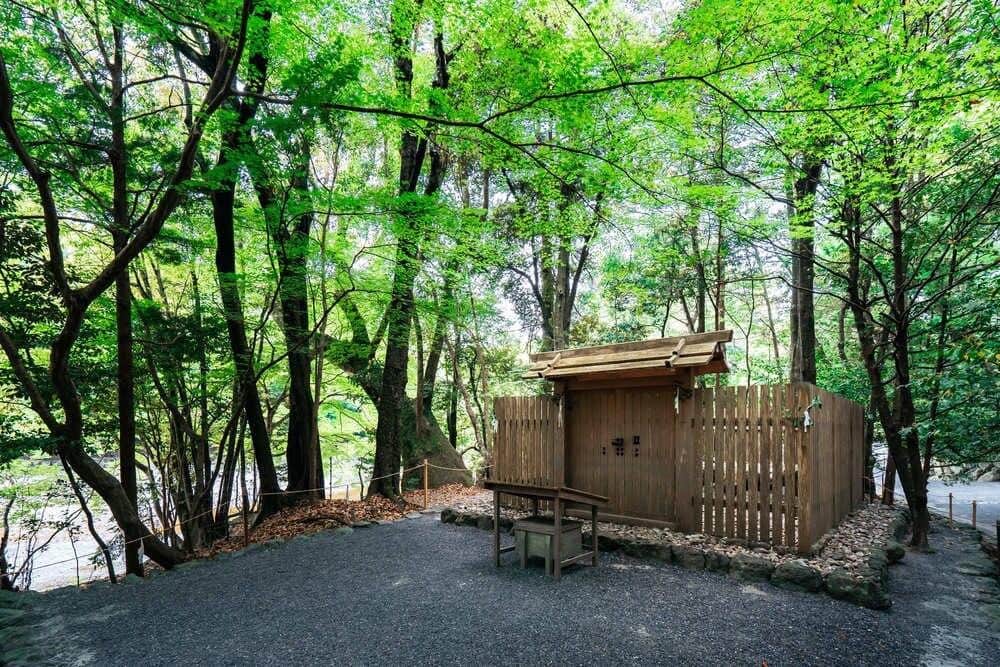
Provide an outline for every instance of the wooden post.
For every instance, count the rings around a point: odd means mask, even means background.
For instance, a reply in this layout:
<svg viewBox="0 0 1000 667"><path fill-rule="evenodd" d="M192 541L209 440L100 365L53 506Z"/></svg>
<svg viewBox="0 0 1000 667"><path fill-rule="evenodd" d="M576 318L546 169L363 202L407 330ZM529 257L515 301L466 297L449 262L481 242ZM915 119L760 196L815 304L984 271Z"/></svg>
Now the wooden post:
<svg viewBox="0 0 1000 667"><path fill-rule="evenodd" d="M976 529L977 519L977 501L973 499L972 504L972 527Z"/></svg>
<svg viewBox="0 0 1000 667"><path fill-rule="evenodd" d="M493 543L495 567L500 567L500 542L499 525L500 514L499 493L496 491L493 492Z"/></svg>
<svg viewBox="0 0 1000 667"><path fill-rule="evenodd" d="M243 537L244 548L246 548L249 544L249 526L247 514L247 497L245 493L243 494L242 511Z"/></svg>
<svg viewBox="0 0 1000 667"><path fill-rule="evenodd" d="M550 482L554 487L561 487L566 485L565 473L566 435L568 430L566 426L566 403L565 386L561 383L555 388L558 392L556 422L552 452L553 456L552 464L553 478Z"/></svg>
<svg viewBox="0 0 1000 667"><path fill-rule="evenodd" d="M556 581L560 581L561 573L561 523L562 506L560 498L557 496L553 499L554 523L554 533L551 543L551 548L553 552L553 575Z"/></svg>
<svg viewBox="0 0 1000 667"><path fill-rule="evenodd" d="M953 493L949 492L948 496L948 500L949 526L951 527L953 524Z"/></svg>
<svg viewBox="0 0 1000 667"><path fill-rule="evenodd" d="M682 532L693 532L696 528L695 524L694 487L696 472L694 464L694 435L692 426L694 399L689 395L685 399L686 391L694 385L689 378L686 385L679 385L675 388L677 400L677 413L674 418L674 431L666 436L674 440L674 463L673 467L674 483L674 496L671 500L678 529ZM673 400L669 401L669 405L663 406L664 410L674 411ZM670 393L671 399L675 395Z"/></svg>
<svg viewBox="0 0 1000 667"><path fill-rule="evenodd" d="M348 483L349 484L345 484L345 500L350 500L350 484Z"/></svg>
<svg viewBox="0 0 1000 667"><path fill-rule="evenodd" d="M330 493L331 499L333 495L334 481L334 473L333 458L332 455L329 459L329 471L330 489Z"/></svg>
<svg viewBox="0 0 1000 667"><path fill-rule="evenodd" d="M592 544L592 565L596 567L598 564L598 547L599 543L598 538L597 513L597 506L592 504L591 509ZM1000 527L1000 520L998 520L998 527Z"/></svg>
<svg viewBox="0 0 1000 667"><path fill-rule="evenodd" d="M425 457L423 460L423 482L424 504L423 502L424 509L428 509L429 499L429 491L428 487L429 471L428 461Z"/></svg>

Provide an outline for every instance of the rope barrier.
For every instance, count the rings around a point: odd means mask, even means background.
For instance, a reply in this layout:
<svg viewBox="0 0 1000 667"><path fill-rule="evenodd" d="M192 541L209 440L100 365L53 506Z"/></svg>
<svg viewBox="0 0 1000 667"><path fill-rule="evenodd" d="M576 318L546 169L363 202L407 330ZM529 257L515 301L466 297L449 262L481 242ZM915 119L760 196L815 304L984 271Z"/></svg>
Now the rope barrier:
<svg viewBox="0 0 1000 667"><path fill-rule="evenodd" d="M472 472L465 468L459 468L440 466L428 462L427 466L442 470L456 471L463 472Z"/></svg>
<svg viewBox="0 0 1000 667"><path fill-rule="evenodd" d="M132 544L140 542L150 537L158 537L165 536L180 526L184 525L209 514L214 514L215 510L212 509L186 519L182 521L175 522L174 526L156 531L150 531L149 535L122 542L122 547ZM33 566L32 571L79 560L78 556L60 561ZM103 555L103 551L99 550L88 556L83 558L88 558ZM230 514L226 517L230 519L240 514Z"/></svg>
<svg viewBox="0 0 1000 667"><path fill-rule="evenodd" d="M269 492L261 492L256 495L261 496L286 495L292 494L314 492L321 491L326 491L328 486L332 488L343 486L353 486L355 482L347 481L340 481L336 482L332 482L325 486L315 488L289 491ZM369 478L368 484L375 481L392 477L396 475L402 475L408 472L422 468L424 464L420 464L409 468L407 468L398 473L392 473L377 477Z"/></svg>

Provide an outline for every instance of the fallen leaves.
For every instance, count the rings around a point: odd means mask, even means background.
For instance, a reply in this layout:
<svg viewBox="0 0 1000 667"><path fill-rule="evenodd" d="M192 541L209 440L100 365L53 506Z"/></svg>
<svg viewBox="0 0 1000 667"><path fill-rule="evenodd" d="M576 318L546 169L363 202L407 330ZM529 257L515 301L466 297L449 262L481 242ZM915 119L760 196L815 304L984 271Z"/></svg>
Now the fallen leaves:
<svg viewBox="0 0 1000 667"><path fill-rule="evenodd" d="M251 529L247 543L256 543L274 540L285 540L301 535L306 535L343 526L350 526L358 523L401 519L408 513L423 509L424 495L422 489L405 493L399 502L376 496L361 500L330 499L299 504L282 510ZM445 506L482 494L482 489L456 484L451 484L428 490L428 503L431 508ZM198 557L209 557L242 549L245 545L241 524L237 519L233 535L215 543L209 548L198 553Z"/></svg>

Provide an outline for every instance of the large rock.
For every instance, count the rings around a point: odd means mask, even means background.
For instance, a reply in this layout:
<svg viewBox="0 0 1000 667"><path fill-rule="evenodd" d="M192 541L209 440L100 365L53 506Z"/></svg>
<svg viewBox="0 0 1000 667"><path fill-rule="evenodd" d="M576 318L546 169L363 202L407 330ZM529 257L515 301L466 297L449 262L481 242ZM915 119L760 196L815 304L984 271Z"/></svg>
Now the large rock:
<svg viewBox="0 0 1000 667"><path fill-rule="evenodd" d="M451 508L446 508L441 511L440 516L440 521L443 523L454 523L457 517L457 513Z"/></svg>
<svg viewBox="0 0 1000 667"><path fill-rule="evenodd" d="M705 568L705 553L700 549L687 545L673 545L672 550L673 562L687 569L697 570Z"/></svg>
<svg viewBox="0 0 1000 667"><path fill-rule="evenodd" d="M638 558L658 558L662 560L661 553L665 547L667 551L666 561L670 561L670 555L669 546L660 544L652 541L639 539L633 540L622 541L621 547L625 554Z"/></svg>
<svg viewBox="0 0 1000 667"><path fill-rule="evenodd" d="M873 609L887 609L891 606L891 602L886 593L881 581L871 573L866 576L855 575L843 568L837 568L827 575L825 582L827 590L832 597L844 600Z"/></svg>
<svg viewBox="0 0 1000 667"><path fill-rule="evenodd" d="M824 584L822 575L818 569L812 567L802 560L793 560L778 565L771 576L771 584L783 589L810 592L817 592L821 590Z"/></svg>
<svg viewBox="0 0 1000 667"><path fill-rule="evenodd" d="M607 552L619 550L623 547L624 542L618 536L611 534L598 532L598 545L600 550Z"/></svg>
<svg viewBox="0 0 1000 667"><path fill-rule="evenodd" d="M460 513L456 515L455 525L472 526L477 526L480 515L473 513Z"/></svg>
<svg viewBox="0 0 1000 667"><path fill-rule="evenodd" d="M724 553L712 551L707 551L705 554L705 569L710 571L727 572L731 565L731 560L730 556Z"/></svg>
<svg viewBox="0 0 1000 667"><path fill-rule="evenodd" d="M889 564L894 564L902 560L906 554L905 549L898 541L892 540L887 545L885 551Z"/></svg>
<svg viewBox="0 0 1000 667"><path fill-rule="evenodd" d="M879 579L884 582L888 577L888 572L889 558L886 551L881 549L873 549L869 554L867 563L868 567L875 575Z"/></svg>
<svg viewBox="0 0 1000 667"><path fill-rule="evenodd" d="M732 558L730 564L729 575L739 581L752 582L768 581L775 568L775 564L772 561L745 553L741 553Z"/></svg>

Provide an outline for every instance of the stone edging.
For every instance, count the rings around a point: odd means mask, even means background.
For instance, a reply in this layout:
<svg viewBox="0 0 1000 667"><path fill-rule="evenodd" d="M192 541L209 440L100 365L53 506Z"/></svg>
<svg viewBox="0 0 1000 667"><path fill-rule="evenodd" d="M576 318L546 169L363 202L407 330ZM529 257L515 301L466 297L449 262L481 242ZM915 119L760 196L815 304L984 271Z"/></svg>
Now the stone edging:
<svg viewBox="0 0 1000 667"><path fill-rule="evenodd" d="M872 609L887 610L892 604L888 594L888 566L901 560L905 554L905 548L897 541L906 525L906 517L902 514L893 520L890 533L894 538L872 550L869 554L867 564L859 576L844 568L836 568L824 576L820 571L803 560L788 561L777 565L769 560L745 553L734 556L691 545L669 544L599 532L598 541L602 551L620 551L632 557L652 559L690 569L722 572L737 580L747 582L768 582L780 588L813 593L824 592L832 597ZM446 507L439 516L442 522L488 530L493 530L493 516L483 513L458 511ZM500 526L505 533L512 530L514 520L501 515Z"/></svg>

